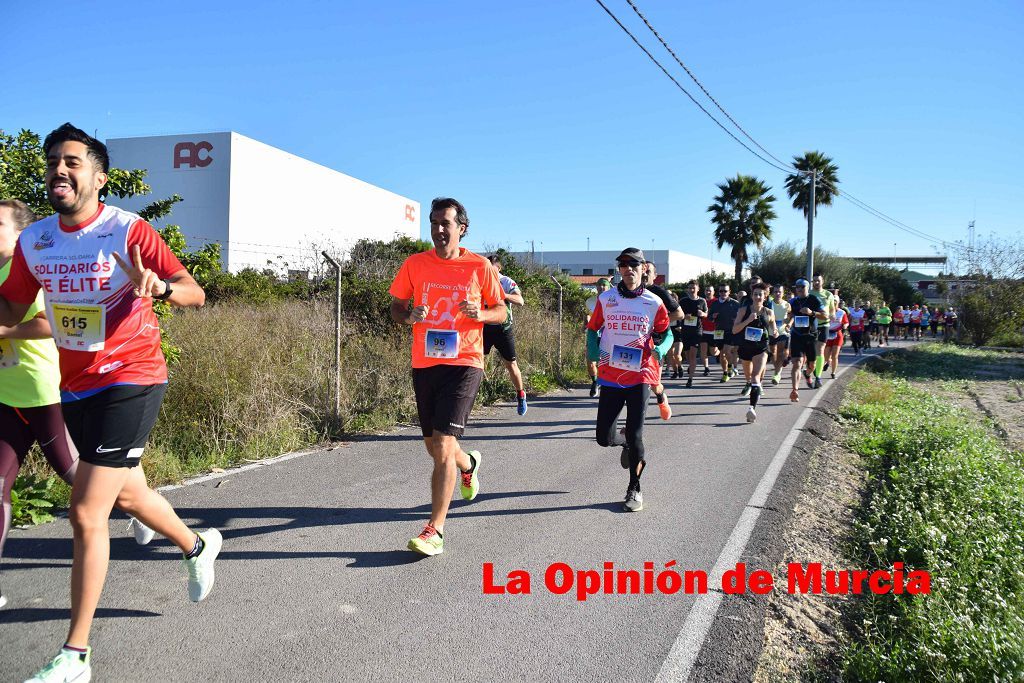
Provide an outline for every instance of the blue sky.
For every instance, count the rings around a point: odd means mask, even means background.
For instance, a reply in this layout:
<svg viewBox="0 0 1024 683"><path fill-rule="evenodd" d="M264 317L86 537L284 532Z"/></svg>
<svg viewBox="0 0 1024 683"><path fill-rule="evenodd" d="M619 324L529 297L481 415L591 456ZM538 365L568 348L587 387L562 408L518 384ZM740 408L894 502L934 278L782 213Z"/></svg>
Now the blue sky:
<svg viewBox="0 0 1024 683"><path fill-rule="evenodd" d="M467 246L524 248L531 238L544 250L603 249L652 245L708 256L714 251L707 211L719 182L741 171L768 181L778 198L774 240L803 241L807 224L786 200L782 174L752 156L718 129L656 69L593 0L493 2L250 2L14 4L5 9L6 48L0 128L11 132L24 127L43 134L66 120L107 137L233 130L426 203L435 195L453 195L467 204L472 224ZM838 163L843 188L893 217L945 240L967 239L967 222L976 219L979 235L1016 236L1024 231L1021 218L1024 91L1024 2L693 3L636 0L639 7L716 98L760 143L782 159L816 148ZM932 242L908 235L839 200L820 212L815 231L824 247L847 254L933 254ZM695 96L699 91L661 48L623 0L605 2ZM296 201L321 202L331 212L330 199L312 193Z"/></svg>

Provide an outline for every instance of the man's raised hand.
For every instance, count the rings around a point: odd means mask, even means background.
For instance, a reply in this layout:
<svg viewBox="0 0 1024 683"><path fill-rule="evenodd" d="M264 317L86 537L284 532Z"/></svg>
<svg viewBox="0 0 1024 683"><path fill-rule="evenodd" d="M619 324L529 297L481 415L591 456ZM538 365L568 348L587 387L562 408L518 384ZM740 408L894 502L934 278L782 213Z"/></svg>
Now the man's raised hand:
<svg viewBox="0 0 1024 683"><path fill-rule="evenodd" d="M132 259L133 263L129 264L115 251L113 255L120 268L124 271L135 286L134 292L137 297L144 298L149 298L162 295L166 290L167 285L157 274L143 265L139 245L133 245L132 250Z"/></svg>

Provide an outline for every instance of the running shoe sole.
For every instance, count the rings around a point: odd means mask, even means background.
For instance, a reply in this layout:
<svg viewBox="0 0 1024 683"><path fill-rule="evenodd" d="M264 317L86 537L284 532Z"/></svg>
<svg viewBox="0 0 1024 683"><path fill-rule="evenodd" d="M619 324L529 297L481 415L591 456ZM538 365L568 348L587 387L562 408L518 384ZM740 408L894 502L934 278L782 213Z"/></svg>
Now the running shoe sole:
<svg viewBox="0 0 1024 683"><path fill-rule="evenodd" d="M755 411L749 408L746 414L746 420L748 423L752 423L756 421L757 417Z"/></svg>

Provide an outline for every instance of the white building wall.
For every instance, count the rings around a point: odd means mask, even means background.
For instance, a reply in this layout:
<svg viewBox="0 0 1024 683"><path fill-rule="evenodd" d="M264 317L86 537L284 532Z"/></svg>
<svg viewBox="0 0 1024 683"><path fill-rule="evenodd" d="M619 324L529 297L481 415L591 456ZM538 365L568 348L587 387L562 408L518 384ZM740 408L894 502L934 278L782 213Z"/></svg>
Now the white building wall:
<svg viewBox="0 0 1024 683"><path fill-rule="evenodd" d="M591 270L593 275L608 275L611 269L613 275L617 275L615 259L623 250L605 251L562 251L538 252L517 252L512 255L518 260L531 259L557 270L567 271L573 275L584 275L586 270ZM712 269L721 272L731 273L733 265L672 250L657 250L643 249L645 258L655 264L659 275L664 275L666 283L684 282Z"/></svg>
<svg viewBox="0 0 1024 683"><path fill-rule="evenodd" d="M420 238L420 208L419 203L326 167L236 133L232 133L229 231L230 237L228 267L234 271L246 266L266 267L268 260L299 270L310 267L309 259L320 260L319 252L326 248L330 253L341 254L362 238L389 240L399 235Z"/></svg>
<svg viewBox="0 0 1024 683"><path fill-rule="evenodd" d="M169 217L154 222L158 228L168 224L180 225L189 240L189 247L195 249L212 240L226 244L228 239L229 183L231 164L230 134L226 133L110 139L106 141L113 167L124 169L145 169L147 173L145 180L153 189L152 194L128 199L107 198L112 205L137 212L153 201L180 194L184 201L175 204Z"/></svg>
<svg viewBox="0 0 1024 683"><path fill-rule="evenodd" d="M110 139L106 141L114 167L147 169L146 181L154 189L151 195L123 200L112 198L110 203L136 212L155 199L162 199L177 193L183 197L169 217L155 222L157 228L170 223L180 225L192 250L212 241L222 244L222 267L235 272L245 267L272 268L283 274L289 269L304 270L321 261L320 249L340 255L360 238L389 240L398 235L420 237L420 203L236 133L222 133Z"/></svg>

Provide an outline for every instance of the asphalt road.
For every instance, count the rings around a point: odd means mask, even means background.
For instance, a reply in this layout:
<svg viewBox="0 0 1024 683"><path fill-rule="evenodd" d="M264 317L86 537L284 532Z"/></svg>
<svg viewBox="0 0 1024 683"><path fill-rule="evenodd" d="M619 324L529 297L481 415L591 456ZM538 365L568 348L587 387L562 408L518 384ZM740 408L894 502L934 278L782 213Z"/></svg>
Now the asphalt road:
<svg viewBox="0 0 1024 683"><path fill-rule="evenodd" d="M643 569L644 562L710 572L766 469L814 392L802 390L800 404L790 404L785 384L767 389L756 424L746 424L741 377L721 385L715 373L686 390L682 381L666 381L674 415L668 423L659 419L652 399L645 429L649 467L643 478L644 510L634 514L620 511L629 477L619 464L619 449L601 449L593 439L597 402L580 389L533 400L525 418L506 405L475 414L463 445L483 452L480 493L475 502L462 502L457 489L447 524L444 555L422 559L403 548L428 518L430 462L415 426L168 491L164 494L191 526L220 528L225 538L213 594L199 605L188 602L180 554L163 538L144 548L125 535L125 518L112 520L112 562L92 635L94 681L407 680L654 680L663 666L697 597L684 594L595 595L579 602L574 591L558 596L545 589L544 572L557 561L576 569ZM71 542L68 520L11 532L1 577L9 605L0 612L0 680L22 681L54 655L66 635ZM755 657L760 643L732 643L736 632L715 628L693 673L693 679L742 678L749 667L726 671L716 660L745 661ZM483 564L492 563L498 584L514 569L531 574L530 595L484 595ZM759 524L752 546L781 533L777 525ZM740 598L725 596L721 610L726 615ZM748 624L745 640L760 631Z"/></svg>

